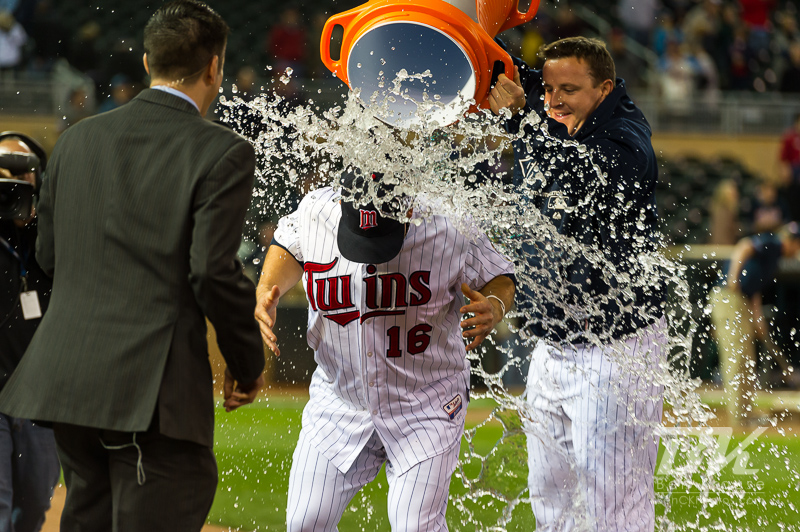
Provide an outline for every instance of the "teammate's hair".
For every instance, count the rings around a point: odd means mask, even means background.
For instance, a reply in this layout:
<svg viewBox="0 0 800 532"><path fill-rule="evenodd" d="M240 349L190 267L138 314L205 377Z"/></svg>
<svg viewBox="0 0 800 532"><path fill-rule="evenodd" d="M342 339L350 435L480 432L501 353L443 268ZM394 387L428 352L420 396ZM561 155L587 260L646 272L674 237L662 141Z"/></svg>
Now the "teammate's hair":
<svg viewBox="0 0 800 532"><path fill-rule="evenodd" d="M157 78L188 81L200 74L216 54L219 58L219 68L222 68L229 27L222 17L206 4L196 0L175 0L162 6L152 15L144 29L144 47L151 76Z"/></svg>
<svg viewBox="0 0 800 532"><path fill-rule="evenodd" d="M539 54L543 61L574 57L585 62L589 68L589 73L593 78L596 86L607 80L616 81L615 64L604 42L598 39L582 37L571 37L559 40L552 43L543 45L539 50Z"/></svg>

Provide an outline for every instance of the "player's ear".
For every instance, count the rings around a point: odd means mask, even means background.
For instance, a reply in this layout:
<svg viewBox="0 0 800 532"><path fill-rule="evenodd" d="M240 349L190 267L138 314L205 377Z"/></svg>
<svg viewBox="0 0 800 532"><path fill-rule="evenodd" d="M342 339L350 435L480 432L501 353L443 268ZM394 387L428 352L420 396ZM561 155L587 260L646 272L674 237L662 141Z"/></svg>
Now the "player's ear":
<svg viewBox="0 0 800 532"><path fill-rule="evenodd" d="M150 74L148 62L147 57L147 53L144 53L142 58L144 67L146 72L148 75Z"/></svg>
<svg viewBox="0 0 800 532"><path fill-rule="evenodd" d="M601 84L602 99L603 98L607 97L614 88L614 83L612 80L608 79Z"/></svg>

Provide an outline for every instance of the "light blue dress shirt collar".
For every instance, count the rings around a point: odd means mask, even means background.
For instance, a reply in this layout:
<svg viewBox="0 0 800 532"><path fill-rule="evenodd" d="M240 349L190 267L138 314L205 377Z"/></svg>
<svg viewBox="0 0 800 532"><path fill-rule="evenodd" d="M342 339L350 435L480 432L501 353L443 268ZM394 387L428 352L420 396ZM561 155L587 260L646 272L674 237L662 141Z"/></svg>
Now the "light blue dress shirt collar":
<svg viewBox="0 0 800 532"><path fill-rule="evenodd" d="M176 96L181 98L192 104L193 108L194 107L200 112L199 108L195 101L191 99L188 95L174 88L163 85L149 87L152 89L160 90Z"/></svg>

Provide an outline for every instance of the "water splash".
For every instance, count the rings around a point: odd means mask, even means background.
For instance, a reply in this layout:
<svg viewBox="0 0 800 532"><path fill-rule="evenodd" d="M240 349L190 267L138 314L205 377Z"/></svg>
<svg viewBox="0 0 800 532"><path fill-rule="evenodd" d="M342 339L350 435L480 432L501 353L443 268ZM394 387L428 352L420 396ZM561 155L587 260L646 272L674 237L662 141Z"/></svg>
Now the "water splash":
<svg viewBox="0 0 800 532"><path fill-rule="evenodd" d="M379 102L375 93L365 102L357 92L350 92L344 104L322 109L311 101L296 103L275 91L249 102L222 97L222 119L251 140L258 156L256 206L266 216L280 216L292 211L300 195L312 188L336 183L343 167L383 173L385 181L395 185L396 192L414 199L414 211L403 219L422 224L432 214L446 214L467 235L486 232L500 250L525 267L532 245L542 246L538 266L517 268L520 289L534 294L529 306L509 314L509 335L491 340L484 352L468 354L475 373L487 387L472 398L492 405L491 413L465 432L466 448L455 475L449 515L463 530L512 530L521 521L531 530L531 517L521 517L528 501L526 436L551 440L518 390L506 385L506 376L521 371L535 339L523 323L544 311L543 305L557 303L564 315L562 323L599 316L608 301L633 301L631 290L661 285L671 294L665 312L668 335L662 359L646 363L622 349L609 353L628 376L645 382L634 391L640 404L656 401L662 393L666 409L659 423L634 417L630 430L653 430L662 440L662 454L656 466L656 513L658 530L726 530L745 518L754 498L757 506L794 510L792 499L797 493L798 477L792 478L793 494L754 493L748 483L760 478L743 456L746 440L731 449L732 434L715 427L715 413L699 399L700 380L690 378L689 369L696 326L685 276L686 266L666 258L663 245L654 250L637 241L636 266L622 272L600 249L559 234L539 211L529 207L534 185L566 162L578 176L604 185L607 178L584 145L554 138L534 113L522 122L534 130L535 141L554 151L553 166L537 168L526 177L526 184L516 187L476 169L502 166L504 154L521 135L507 132L501 122L510 117L507 111L500 118L481 110L445 128L435 116L442 103L427 97L417 103L417 120L406 130L393 129L376 117L385 116L392 98L408 98L401 87L405 79L424 79L430 74L401 72L392 80L389 98ZM552 279L542 282L553 271L580 258L602 273L602 280L611 287L606 295L575 300L571 284ZM586 479L579 478L571 495L571 517L577 530L593 530L598 525L587 518ZM585 342L605 346L612 332L588 331ZM485 368L486 349L496 351L505 362L498 368ZM620 312L648 319L647 310L626 304ZM491 448L482 448L476 435L498 433ZM791 461L785 448L761 442L769 452ZM796 522L772 523L784 530L797 530ZM371 192L363 199L381 206L383 200ZM575 466L574 461L554 445L550 448ZM287 86L291 74L288 70L279 82ZM643 475L651 465L646 463L634 472ZM577 209L588 207L591 195ZM643 219L633 221L641 231Z"/></svg>

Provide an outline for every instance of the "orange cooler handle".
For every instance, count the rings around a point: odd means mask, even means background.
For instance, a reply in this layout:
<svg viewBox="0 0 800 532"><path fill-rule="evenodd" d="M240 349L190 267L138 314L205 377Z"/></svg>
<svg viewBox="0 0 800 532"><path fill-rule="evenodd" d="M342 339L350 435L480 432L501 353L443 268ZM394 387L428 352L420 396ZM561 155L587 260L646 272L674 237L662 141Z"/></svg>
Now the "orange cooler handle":
<svg viewBox="0 0 800 532"><path fill-rule="evenodd" d="M518 8L512 10L509 16L499 30L498 33L527 22L533 19L537 13L540 2L540 0L531 0L529 8L526 13L521 13Z"/></svg>
<svg viewBox="0 0 800 532"><path fill-rule="evenodd" d="M487 79L486 82L487 89L482 101L475 102L481 107L488 108L488 98L490 90L489 85L491 82L492 69L496 61L500 61L504 64L505 74L508 78L513 80L514 76L514 64L509 54L487 35L483 38L485 46L487 61L488 72L485 73Z"/></svg>
<svg viewBox="0 0 800 532"><path fill-rule="evenodd" d="M342 59L346 55L344 48L347 41L347 29L350 23L366 8L366 4L344 12L332 16L328 19L323 27L320 44L320 51L321 59L325 66L340 79L349 85L347 77L342 66ZM333 28L340 24L344 29L342 48L339 61L331 59L330 46Z"/></svg>

